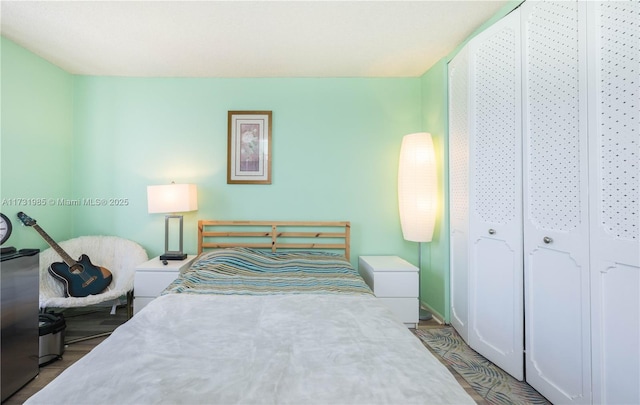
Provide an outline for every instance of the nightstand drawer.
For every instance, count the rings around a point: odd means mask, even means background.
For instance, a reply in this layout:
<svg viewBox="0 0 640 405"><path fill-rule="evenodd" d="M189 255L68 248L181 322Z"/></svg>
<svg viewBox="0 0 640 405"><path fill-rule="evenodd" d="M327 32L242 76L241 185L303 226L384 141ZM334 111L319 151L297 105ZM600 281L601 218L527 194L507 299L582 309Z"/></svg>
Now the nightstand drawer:
<svg viewBox="0 0 640 405"><path fill-rule="evenodd" d="M359 271L362 277L372 290L376 297L396 315L396 319L402 322L410 328L416 328L419 318L419 278L418 267L397 256L359 256Z"/></svg>
<svg viewBox="0 0 640 405"><path fill-rule="evenodd" d="M134 314L138 312L151 301L156 297L171 283L178 278L181 272L186 271L191 264L195 259L196 255L189 255L186 260L174 261L161 261L160 257L156 257L136 267L136 271L134 281Z"/></svg>
<svg viewBox="0 0 640 405"><path fill-rule="evenodd" d="M134 287L135 297L156 297L172 282L178 277L179 273L178 271L164 272L160 272L148 271L150 272L137 271L135 275Z"/></svg>
<svg viewBox="0 0 640 405"><path fill-rule="evenodd" d="M414 328L419 316L419 311L418 298L379 298L379 300L393 312L397 320L406 324L412 324Z"/></svg>
<svg viewBox="0 0 640 405"><path fill-rule="evenodd" d="M134 297L134 315L138 312L152 301L158 297L143 297L145 298L140 297L136 297L135 299Z"/></svg>
<svg viewBox="0 0 640 405"><path fill-rule="evenodd" d="M402 273L380 272L374 272L370 278L370 283L367 281L377 297L418 297L418 273Z"/></svg>

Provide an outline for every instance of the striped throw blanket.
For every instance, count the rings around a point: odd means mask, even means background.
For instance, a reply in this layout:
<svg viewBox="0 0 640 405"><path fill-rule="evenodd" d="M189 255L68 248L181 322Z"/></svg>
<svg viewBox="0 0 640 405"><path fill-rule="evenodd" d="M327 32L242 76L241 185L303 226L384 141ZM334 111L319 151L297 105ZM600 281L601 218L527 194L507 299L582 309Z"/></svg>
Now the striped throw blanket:
<svg viewBox="0 0 640 405"><path fill-rule="evenodd" d="M178 293L231 295L309 294L372 294L370 289L349 262L342 256L333 253L317 252L268 252L245 248L233 248L209 252L200 256L188 270L166 288L163 294Z"/></svg>

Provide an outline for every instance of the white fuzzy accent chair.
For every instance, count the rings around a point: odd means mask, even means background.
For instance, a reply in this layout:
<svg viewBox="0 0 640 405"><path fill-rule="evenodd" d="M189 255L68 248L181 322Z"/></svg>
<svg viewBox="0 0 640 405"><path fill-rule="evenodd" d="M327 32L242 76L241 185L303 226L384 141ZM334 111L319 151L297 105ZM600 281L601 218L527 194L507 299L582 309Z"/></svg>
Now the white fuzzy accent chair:
<svg viewBox="0 0 640 405"><path fill-rule="evenodd" d="M123 296L127 296L128 313L131 317L132 303L132 293L136 266L147 261L148 256L145 250L137 243L130 240L114 236L83 236L58 243L60 247L76 261L83 254L87 255L93 264L108 269L112 274L112 282L102 293L85 297L65 297L63 283L56 279L48 273L48 268L52 262L62 262L61 257L51 248L42 251L39 258L40 270L40 284L39 305L42 312L47 308L60 308L83 307L118 299Z"/></svg>

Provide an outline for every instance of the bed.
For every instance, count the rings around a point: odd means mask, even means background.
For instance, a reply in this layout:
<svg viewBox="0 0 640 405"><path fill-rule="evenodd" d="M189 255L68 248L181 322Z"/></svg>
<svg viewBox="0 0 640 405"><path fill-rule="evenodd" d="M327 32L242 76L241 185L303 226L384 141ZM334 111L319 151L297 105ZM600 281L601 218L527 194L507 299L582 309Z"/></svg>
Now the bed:
<svg viewBox="0 0 640 405"><path fill-rule="evenodd" d="M390 311L379 303L349 261L350 227L349 222L275 222L199 221L198 256L190 268L168 286L165 291L103 342L28 400L28 404L82 403L107 404L397 404L403 403L456 404L475 403L450 373Z"/></svg>

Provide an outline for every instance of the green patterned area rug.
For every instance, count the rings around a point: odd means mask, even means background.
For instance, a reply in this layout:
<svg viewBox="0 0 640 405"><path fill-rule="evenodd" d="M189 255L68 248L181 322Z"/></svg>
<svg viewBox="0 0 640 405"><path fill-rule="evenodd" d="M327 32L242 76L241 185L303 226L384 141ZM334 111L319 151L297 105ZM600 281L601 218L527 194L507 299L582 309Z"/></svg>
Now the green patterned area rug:
<svg viewBox="0 0 640 405"><path fill-rule="evenodd" d="M470 348L452 327L438 327L440 328L419 329L413 331L431 351L437 354L445 364L459 374L481 398L490 404L510 405L515 404L551 404L547 400L525 382L518 381Z"/></svg>

